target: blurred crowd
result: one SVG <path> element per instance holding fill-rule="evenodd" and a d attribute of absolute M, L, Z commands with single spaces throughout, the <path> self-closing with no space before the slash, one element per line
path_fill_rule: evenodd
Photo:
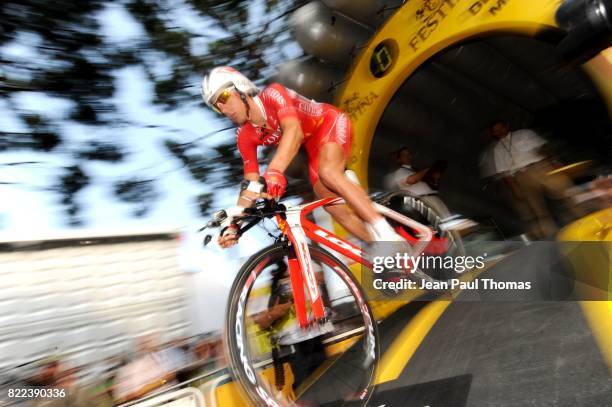
<path fill-rule="evenodd" d="M 30 400 L 10 400 L 16 404 L 26 406 L 46 407 L 73 406 L 111 406 L 130 402 L 159 391 L 163 391 L 182 384 L 197 385 L 202 383 L 198 379 L 225 366 L 220 335 L 216 334 L 206 334 L 162 343 L 158 334 L 148 334 L 137 337 L 134 351 L 115 356 L 104 361 L 103 366 L 84 366 L 74 367 L 69 356 L 54 355 L 38 361 L 32 372 L 24 378 L 13 377 L 9 380 L 3 380 L 2 387 L 6 389 L 30 387 L 65 390 L 65 397 L 41 398 Z"/>
<path fill-rule="evenodd" d="M 483 129 L 483 139 L 486 145 L 480 155 L 481 188 L 487 191 L 489 196 L 501 199 L 501 204 L 512 209 L 505 215 L 525 240 L 553 240 L 561 228 L 590 213 L 612 207 L 612 170 L 608 163 L 602 163 L 589 159 L 579 159 L 580 155 L 553 143 L 550 138 L 530 128 L 512 127 L 507 120 L 496 119 Z M 448 163 L 447 159 L 435 161 L 432 165 L 413 167 L 413 154 L 419 155 L 419 150 L 413 152 L 411 148 L 404 146 L 394 152 L 389 162 L 396 164 L 384 179 L 384 188 L 389 191 L 404 190 L 418 197 L 441 216 L 449 216 L 456 209 L 447 207 L 447 203 L 439 194 L 440 185 L 446 182 L 444 176 Z"/>
<path fill-rule="evenodd" d="M 595 210 L 607 207 L 605 202 L 599 202 L 599 198 L 604 198 L 609 192 L 605 178 L 607 170 L 603 167 L 588 174 L 583 171 L 586 164 L 593 165 L 591 161 L 563 163 L 561 151 L 541 134 L 530 128 L 512 128 L 507 120 L 495 119 L 484 131 L 490 142 L 481 157 L 481 167 L 482 175 L 498 185 L 497 191 L 510 203 L 521 222 L 527 235 L 532 239 L 540 240 L 554 237 L 561 227 Z M 591 175 L 584 187 L 592 192 L 603 188 L 602 195 L 595 194 L 590 199 L 580 201 L 576 187 L 580 182 L 580 176 Z"/>

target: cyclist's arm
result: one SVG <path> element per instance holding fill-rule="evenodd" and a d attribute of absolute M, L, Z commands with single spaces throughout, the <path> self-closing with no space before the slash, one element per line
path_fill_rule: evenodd
<path fill-rule="evenodd" d="M 250 207 L 254 205 L 255 201 L 260 195 L 257 191 L 257 185 L 252 183 L 258 183 L 260 178 L 258 162 L 257 161 L 257 145 L 253 140 L 253 135 L 250 128 L 243 128 L 239 133 L 237 139 L 237 145 L 243 161 L 244 169 L 244 180 L 251 182 L 248 187 L 241 190 L 237 203 L 238 206 L 246 207 Z"/>
<path fill-rule="evenodd" d="M 299 121 L 297 112 L 290 95 L 287 89 L 282 85 L 275 83 L 266 88 L 264 97 L 269 105 L 277 114 L 282 132 L 282 137 L 272 160 L 268 168 L 284 172 L 298 152 L 304 138 L 303 132 Z"/>
<path fill-rule="evenodd" d="M 261 196 L 261 194 L 253 190 L 253 188 L 241 190 L 237 203 L 238 206 L 247 207 L 252 207 L 257 199 Z M 245 180 L 254 183 L 259 183 L 260 176 L 258 172 L 249 172 L 244 175 Z"/>
<path fill-rule="evenodd" d="M 284 172 L 298 152 L 304 138 L 303 132 L 297 117 L 290 116 L 280 120 L 280 123 L 283 134 L 273 158 L 268 168 Z"/>

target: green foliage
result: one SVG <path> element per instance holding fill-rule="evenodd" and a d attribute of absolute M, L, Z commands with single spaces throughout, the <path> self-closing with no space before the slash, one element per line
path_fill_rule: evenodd
<path fill-rule="evenodd" d="M 158 195 L 154 185 L 154 180 L 132 178 L 131 179 L 119 181 L 114 186 L 114 192 L 122 201 L 135 204 L 132 214 L 137 217 L 141 217 L 147 214 L 151 208 L 146 202 L 157 199 Z"/>
<path fill-rule="evenodd" d="M 77 153 L 78 158 L 85 160 L 97 161 L 112 162 L 116 163 L 122 161 L 124 158 L 124 154 L 120 147 L 114 144 L 106 142 L 92 141 L 82 150 Z"/>
<path fill-rule="evenodd" d="M 65 168 L 64 172 L 60 177 L 58 184 L 56 188 L 61 196 L 61 202 L 65 205 L 67 213 L 69 217 L 68 221 L 71 226 L 78 226 L 84 223 L 79 215 L 81 208 L 78 202 L 75 198 L 77 193 L 90 183 L 90 177 L 77 165 L 73 165 Z"/>
<path fill-rule="evenodd" d="M 201 194 L 200 194 L 195 198 L 197 207 L 198 207 L 199 213 L 203 216 L 207 216 L 212 208 L 211 205 L 214 199 L 214 197 L 212 193 L 203 193 Z"/>

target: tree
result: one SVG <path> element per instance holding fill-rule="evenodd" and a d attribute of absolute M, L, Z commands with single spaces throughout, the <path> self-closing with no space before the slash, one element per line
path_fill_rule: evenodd
<path fill-rule="evenodd" d="M 78 193 L 97 180 L 97 174 L 88 173 L 85 163 L 95 161 L 113 165 L 130 159 L 124 150 L 125 141 L 114 135 L 119 127 L 143 126 L 120 112 L 115 97 L 119 90 L 116 83 L 117 72 L 127 67 L 139 67 L 143 69 L 154 90 L 153 104 L 164 110 L 180 109 L 203 109 L 198 86 L 203 73 L 214 66 L 229 63 L 254 78 L 266 77 L 272 73 L 276 65 L 285 58 L 284 46 L 292 40 L 287 31 L 287 15 L 305 1 L 277 0 L 248 1 L 244 0 L 92 0 L 84 1 L 6 0 L 0 4 L 0 47 L 3 51 L 0 72 L 0 102 L 25 131 L 17 131 L 0 124 L 0 152 L 25 150 L 56 154 L 69 152 L 62 174 L 53 187 L 65 206 L 70 224 L 79 224 Z M 199 183 L 217 188 L 234 185 L 241 176 L 239 160 L 232 141 L 211 147 L 202 135 L 187 142 L 176 138 L 174 129 L 150 125 L 150 130 L 164 135 L 168 156 L 181 162 L 189 175 Z M 159 196 L 155 189 L 156 175 L 148 174 L 127 174 L 117 179 L 111 189 L 115 198 L 135 205 L 134 216 L 144 216 Z M 71 105 L 68 116 L 57 118 L 48 112 L 32 111 L 18 103 L 18 95 L 27 93 L 64 100 Z M 131 41 L 118 44 L 111 41 L 105 33 L 109 11 L 124 13 L 125 19 L 114 24 L 132 24 L 143 33 Z M 65 134 L 69 125 L 104 133 L 104 140 L 76 141 Z M 195 200 L 202 211 L 210 210 L 212 195 L 204 191 Z M 25 57 L 9 50 L 26 49 Z M 230 126 L 219 117 L 219 127 Z M 167 67 L 165 73 L 158 70 L 161 64 Z"/>

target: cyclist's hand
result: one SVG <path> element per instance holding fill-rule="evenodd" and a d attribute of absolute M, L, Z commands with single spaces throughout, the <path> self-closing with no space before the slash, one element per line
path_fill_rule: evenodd
<path fill-rule="evenodd" d="M 287 181 L 284 175 L 281 171 L 273 169 L 269 169 L 264 173 L 264 177 L 266 184 L 266 190 L 267 194 L 273 198 L 278 200 L 285 192 L 287 187 Z"/>
<path fill-rule="evenodd" d="M 238 229 L 236 225 L 231 225 L 226 227 L 219 236 L 218 241 L 219 246 L 223 248 L 230 248 L 238 243 L 239 236 L 237 233 Z"/>
<path fill-rule="evenodd" d="M 234 246 L 238 241 L 239 236 L 238 233 L 238 226 L 234 222 L 234 218 L 243 214 L 244 208 L 240 206 L 235 206 L 224 210 L 226 217 L 221 224 L 221 230 L 220 235 L 218 241 L 219 245 L 223 248 L 228 248 Z"/>

